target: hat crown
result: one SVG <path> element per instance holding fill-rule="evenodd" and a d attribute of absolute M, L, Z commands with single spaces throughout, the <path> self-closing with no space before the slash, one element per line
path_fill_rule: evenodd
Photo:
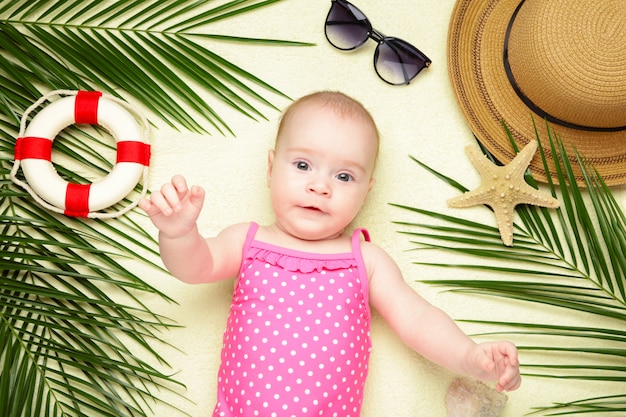
<path fill-rule="evenodd" d="M 510 80 L 520 97 L 536 110 L 554 122 L 594 129 L 622 128 L 626 126 L 626 10 L 623 0 L 524 0 L 509 24 L 507 52 Z"/>

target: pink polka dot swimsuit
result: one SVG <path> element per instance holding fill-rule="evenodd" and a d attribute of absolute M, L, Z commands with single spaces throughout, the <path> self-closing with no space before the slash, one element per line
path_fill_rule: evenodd
<path fill-rule="evenodd" d="M 360 414 L 371 346 L 370 331 L 370 313 L 368 299 L 368 280 L 360 248 L 361 233 L 369 241 L 368 232 L 361 228 L 352 235 L 352 252 L 340 254 L 317 254 L 296 251 L 253 240 L 259 225 L 252 222 L 243 251 L 243 260 L 233 297 L 223 340 L 222 361 L 218 374 L 218 399 L 213 415 L 234 417 L 275 416 L 327 416 L 356 417 Z"/>

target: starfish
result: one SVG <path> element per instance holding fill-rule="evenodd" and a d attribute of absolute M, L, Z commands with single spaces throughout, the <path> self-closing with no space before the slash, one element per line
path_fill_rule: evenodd
<path fill-rule="evenodd" d="M 461 208 L 484 204 L 490 206 L 494 211 L 502 242 L 507 246 L 513 246 L 513 219 L 515 207 L 519 204 L 528 204 L 556 209 L 559 205 L 559 201 L 548 194 L 533 188 L 525 182 L 524 174 L 537 149 L 537 140 L 533 140 L 524 147 L 508 165 L 502 166 L 495 165 L 481 152 L 477 146 L 469 146 L 465 148 L 470 160 L 482 177 L 482 182 L 479 187 L 447 201 L 449 207 Z"/>

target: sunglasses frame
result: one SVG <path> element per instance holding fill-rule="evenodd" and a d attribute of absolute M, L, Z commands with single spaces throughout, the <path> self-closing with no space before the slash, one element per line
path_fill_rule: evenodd
<path fill-rule="evenodd" d="M 407 85 L 424 69 L 430 66 L 432 62 L 426 55 L 413 45 L 402 39 L 394 37 L 389 37 L 374 28 L 369 19 L 359 8 L 346 0 L 331 0 L 331 7 L 326 18 L 324 31 L 328 42 L 337 49 L 345 51 L 349 51 L 357 49 L 367 42 L 368 38 L 374 40 L 377 44 L 374 56 L 373 66 L 380 79 L 391 85 Z M 376 65 L 381 46 L 385 45 L 397 53 L 397 47 L 399 43 L 406 48 L 411 50 L 423 63 L 422 65 L 412 77 L 409 77 L 403 64 L 402 66 L 404 78 L 404 82 L 396 83 L 389 81 L 382 76 Z M 353 10 L 361 14 L 364 19 L 358 19 L 354 21 L 355 25 L 362 23 L 367 24 L 367 35 L 364 39 L 354 46 L 349 48 L 342 48 L 333 43 L 329 37 L 328 32 L 328 26 L 349 24 L 352 22 L 342 21 L 333 21 L 329 19 L 336 2 L 354 15 Z"/>

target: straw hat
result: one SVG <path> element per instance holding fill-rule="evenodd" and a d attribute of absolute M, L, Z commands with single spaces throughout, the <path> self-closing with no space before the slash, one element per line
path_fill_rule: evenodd
<path fill-rule="evenodd" d="M 502 123 L 506 123 L 520 148 L 535 137 L 534 118 L 553 176 L 555 172 L 544 119 L 564 142 L 569 156 L 576 168 L 574 148 L 598 170 L 609 185 L 626 184 L 626 8 L 622 0 L 458 0 L 452 14 L 448 36 L 448 56 L 449 74 L 458 102 L 472 130 L 480 142 L 501 162 L 509 163 L 515 155 Z M 530 166 L 536 180 L 546 181 L 547 177 L 540 156 L 536 155 Z M 583 182 L 577 168 L 577 183 Z"/>

